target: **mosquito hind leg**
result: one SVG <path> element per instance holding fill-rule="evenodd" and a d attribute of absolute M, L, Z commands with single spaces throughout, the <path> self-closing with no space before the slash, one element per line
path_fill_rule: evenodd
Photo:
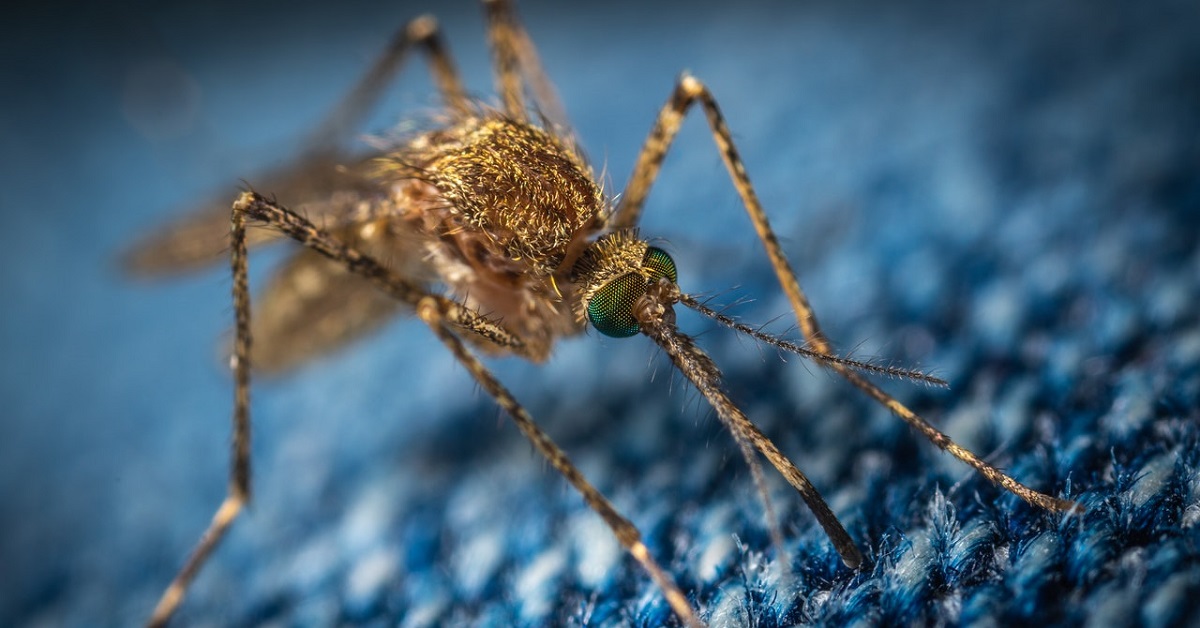
<path fill-rule="evenodd" d="M 398 71 L 410 51 L 415 47 L 424 52 L 447 109 L 454 116 L 460 118 L 470 114 L 471 108 L 455 65 L 444 42 L 436 20 L 430 16 L 422 16 L 410 21 L 393 35 L 386 49 L 356 84 L 306 138 L 303 151 L 278 171 L 263 176 L 270 184 L 262 183 L 293 203 L 306 202 L 310 216 L 319 206 L 321 214 L 334 214 L 354 204 L 354 200 L 331 201 L 360 188 L 362 182 L 338 169 L 351 159 L 341 145 L 361 124 L 390 80 Z M 138 242 L 124 254 L 123 266 L 135 274 L 150 274 L 196 268 L 216 260 L 225 251 L 229 226 L 228 205 L 223 201 L 203 206 L 201 210 Z M 264 232 L 250 232 L 249 246 L 270 240 L 272 235 Z"/>
<path fill-rule="evenodd" d="M 497 91 L 500 95 L 506 115 L 517 120 L 526 120 L 526 113 L 523 97 L 522 78 L 529 85 L 539 112 L 548 118 L 552 123 L 566 129 L 568 125 L 564 109 L 551 82 L 543 69 L 535 47 L 519 20 L 511 0 L 484 0 L 485 10 L 488 22 L 489 41 L 493 51 Z"/>
<path fill-rule="evenodd" d="M 424 52 L 435 82 L 447 108 L 458 118 L 469 114 L 469 105 L 459 74 L 443 38 L 436 18 L 430 15 L 423 15 L 408 22 L 393 35 L 387 47 L 367 71 L 319 125 L 310 138 L 311 153 L 336 152 L 337 144 L 358 127 L 379 97 L 391 78 L 398 72 L 409 52 L 416 46 Z"/>
<path fill-rule="evenodd" d="M 805 339 L 813 350 L 828 355 L 835 355 L 821 331 L 813 309 L 799 285 L 795 274 L 787 260 L 753 188 L 718 105 L 706 86 L 695 78 L 685 74 L 679 80 L 671 97 L 661 110 L 654 126 L 645 143 L 621 202 L 610 223 L 611 228 L 628 228 L 636 225 L 649 190 L 660 170 L 662 162 L 678 131 L 683 118 L 693 104 L 700 103 L 708 121 L 715 143 L 769 258 L 776 275 L 792 306 Z M 1051 510 L 1073 510 L 1077 505 L 1072 501 L 1054 497 L 1031 489 L 957 444 L 945 434 L 848 366 L 838 363 L 828 363 L 829 367 L 906 422 L 940 448 L 973 467 L 989 480 L 1030 503 Z"/>

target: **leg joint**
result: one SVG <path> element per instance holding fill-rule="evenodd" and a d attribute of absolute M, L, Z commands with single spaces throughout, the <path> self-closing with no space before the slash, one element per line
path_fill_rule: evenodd
<path fill-rule="evenodd" d="M 437 19 L 433 15 L 425 14 L 410 21 L 405 30 L 406 36 L 413 41 L 424 41 L 434 37 L 440 28 Z"/>
<path fill-rule="evenodd" d="M 416 306 L 416 313 L 425 323 L 432 326 L 440 324 L 444 317 L 444 315 L 437 300 L 431 296 L 423 296 L 418 302 Z"/>
<path fill-rule="evenodd" d="M 678 84 L 678 88 L 683 95 L 690 101 L 703 96 L 708 92 L 707 87 L 701 81 L 690 74 L 684 73 L 679 79 Z"/>

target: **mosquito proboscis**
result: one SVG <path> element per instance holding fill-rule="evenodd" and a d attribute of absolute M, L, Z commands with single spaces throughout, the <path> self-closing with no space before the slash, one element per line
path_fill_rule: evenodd
<path fill-rule="evenodd" d="M 499 102 L 491 105 L 468 97 L 434 18 L 423 15 L 401 28 L 385 52 L 314 134 L 308 151 L 289 165 L 255 184 L 273 197 L 246 190 L 232 203 L 192 215 L 132 247 L 126 262 L 134 273 L 158 273 L 203 265 L 230 250 L 235 315 L 233 439 L 229 491 L 190 557 L 163 594 L 148 623 L 164 625 L 180 605 L 190 583 L 251 498 L 250 441 L 250 370 L 281 371 L 363 335 L 400 311 L 413 311 L 610 528 L 627 552 L 646 570 L 682 623 L 702 626 L 702 614 L 642 541 L 640 531 L 595 488 L 478 357 L 479 353 L 520 356 L 539 363 L 548 357 L 556 340 L 593 328 L 610 337 L 644 336 L 652 340 L 704 397 L 733 436 L 753 474 L 776 545 L 782 545 L 757 456 L 762 455 L 798 491 L 849 568 L 861 566 L 864 556 L 808 478 L 754 425 L 724 391 L 719 367 L 675 321 L 675 306 L 682 305 L 755 340 L 807 358 L 840 375 L 945 450 L 1027 502 L 1050 510 L 1073 510 L 1075 503 L 1030 489 L 961 446 L 865 378 L 879 374 L 939 386 L 946 382 L 922 372 L 840 356 L 826 339 L 758 200 L 715 97 L 699 79 L 683 73 L 655 120 L 624 191 L 613 198 L 605 194 L 583 154 L 534 47 L 508 0 L 485 0 Z M 719 153 L 796 316 L 803 343 L 784 340 L 734 320 L 683 291 L 673 259 L 637 232 L 644 202 L 686 114 L 697 105 L 703 111 Z M 407 57 L 416 50 L 425 54 L 444 103 L 442 115 L 429 127 L 368 155 L 348 153 L 338 145 L 352 133 Z M 277 239 L 291 239 L 302 245 L 256 300 L 253 318 L 248 277 L 248 247 Z"/>

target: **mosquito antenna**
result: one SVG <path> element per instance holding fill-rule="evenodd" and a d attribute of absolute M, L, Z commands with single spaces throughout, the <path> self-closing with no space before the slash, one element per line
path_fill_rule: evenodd
<path fill-rule="evenodd" d="M 722 390 L 720 370 L 708 355 L 698 347 L 690 336 L 679 331 L 674 322 L 675 318 L 671 303 L 682 299 L 677 286 L 662 278 L 658 283 L 650 286 L 646 294 L 634 304 L 633 313 L 639 324 L 640 331 L 658 344 L 676 367 L 699 391 L 714 409 L 721 420 L 729 429 L 745 454 L 749 446 L 758 450 L 799 493 L 826 533 L 845 564 L 852 568 L 858 568 L 863 562 L 863 555 L 821 495 L 808 479 L 778 448 L 773 442 L 756 427 Z"/>
<path fill-rule="evenodd" d="M 939 388 L 948 388 L 949 384 L 946 380 L 920 371 L 893 366 L 876 364 L 827 354 L 810 349 L 784 339 L 776 337 L 738 322 L 734 319 L 703 304 L 690 295 L 681 293 L 678 300 L 688 307 L 728 327 L 779 349 L 791 352 L 825 365 L 837 364 L 863 372 L 877 374 L 916 382 Z"/>

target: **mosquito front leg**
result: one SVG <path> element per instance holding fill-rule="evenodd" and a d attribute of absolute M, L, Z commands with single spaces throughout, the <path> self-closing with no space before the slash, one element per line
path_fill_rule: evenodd
<path fill-rule="evenodd" d="M 441 34 L 436 18 L 426 14 L 412 20 L 394 34 L 384 52 L 326 118 L 312 135 L 310 152 L 318 152 L 336 150 L 336 145 L 361 124 L 364 117 L 378 100 L 384 88 L 402 65 L 409 51 L 415 46 L 424 51 L 436 84 L 449 111 L 458 118 L 469 114 L 468 100 L 456 67 Z"/>
<path fill-rule="evenodd" d="M 317 228 L 301 216 L 253 192 L 245 192 L 234 204 L 235 232 L 243 216 L 265 223 L 304 245 L 340 263 L 353 272 L 369 279 L 387 293 L 414 306 L 418 314 L 501 407 L 509 413 L 522 431 L 551 463 L 583 496 L 585 500 L 607 523 L 622 544 L 643 566 L 663 592 L 676 614 L 688 625 L 702 625 L 686 598 L 666 573 L 650 555 L 635 526 L 621 515 L 583 476 L 564 454 L 536 424 L 520 404 L 465 347 L 460 339 L 448 330 L 447 325 L 464 329 L 519 352 L 522 347 L 517 339 L 498 326 L 455 302 L 433 294 L 395 274 L 371 258 L 342 243 Z M 244 260 L 244 255 L 235 251 L 235 258 Z M 247 330 L 246 352 L 249 347 Z"/>
<path fill-rule="evenodd" d="M 749 445 L 761 452 L 797 491 L 815 516 L 847 566 L 857 568 L 863 563 L 863 557 L 853 540 L 808 478 L 745 415 L 728 397 L 721 388 L 721 373 L 709 356 L 697 346 L 692 338 L 680 332 L 675 325 L 672 305 L 680 300 L 679 288 L 673 283 L 665 279 L 649 287 L 646 295 L 634 305 L 634 315 L 642 332 L 656 342 L 668 355 L 677 368 L 691 381 L 716 411 L 723 423 L 730 429 L 755 477 L 755 482 L 765 506 L 770 512 L 771 504 L 757 461 L 750 453 Z M 783 550 L 780 534 L 771 520 L 773 541 Z"/>
<path fill-rule="evenodd" d="M 611 228 L 628 228 L 637 224 L 645 199 L 684 117 L 691 105 L 699 102 L 703 108 L 719 151 L 768 256 L 779 281 L 793 307 L 808 345 L 817 352 L 834 355 L 818 324 L 814 311 L 803 293 L 759 202 L 717 103 L 706 87 L 694 77 L 685 74 L 678 82 L 670 99 L 662 109 L 637 161 L 634 172 L 611 222 Z M 1051 510 L 1073 510 L 1076 506 L 1074 502 L 1047 495 L 1029 488 L 962 447 L 918 415 L 844 364 L 832 362 L 827 365 L 919 431 L 937 446 L 975 468 L 989 480 L 1030 503 Z"/>
<path fill-rule="evenodd" d="M 556 444 L 538 427 L 529 414 L 512 395 L 446 326 L 446 312 L 443 304 L 433 298 L 426 298 L 417 306 L 417 314 L 434 332 L 472 376 L 511 417 L 522 432 L 551 464 L 582 496 L 587 504 L 604 520 L 622 545 L 645 569 L 662 592 L 675 613 L 685 625 L 696 627 L 703 625 L 687 598 L 667 573 L 649 553 L 636 526 L 618 512 L 608 499 L 594 487 Z"/>

